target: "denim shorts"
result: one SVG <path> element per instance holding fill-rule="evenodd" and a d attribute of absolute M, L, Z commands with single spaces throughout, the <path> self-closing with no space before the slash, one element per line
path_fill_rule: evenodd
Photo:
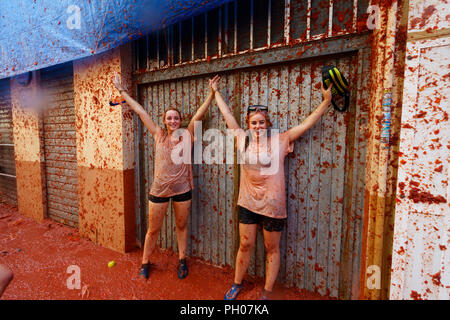
<path fill-rule="evenodd" d="M 192 190 L 190 190 L 187 192 L 182 194 L 176 195 L 169 197 L 160 197 L 154 196 L 150 194 L 149 193 L 148 198 L 151 202 L 156 203 L 162 203 L 169 202 L 170 198 L 171 199 L 175 202 L 181 202 L 186 201 L 192 199 Z"/>
<path fill-rule="evenodd" d="M 271 232 L 272 231 L 281 232 L 286 222 L 287 218 L 278 219 L 280 218 L 272 218 L 261 214 L 255 213 L 245 208 L 238 206 L 239 212 L 239 223 L 246 224 L 258 224 L 262 223 L 264 230 Z"/>

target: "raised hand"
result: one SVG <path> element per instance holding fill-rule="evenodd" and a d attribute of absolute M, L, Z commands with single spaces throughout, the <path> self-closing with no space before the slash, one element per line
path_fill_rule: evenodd
<path fill-rule="evenodd" d="M 114 74 L 114 77 L 112 81 L 115 86 L 119 91 L 124 90 L 123 86 L 122 86 L 120 77 L 117 73 L 116 71 Z"/>
<path fill-rule="evenodd" d="M 217 75 L 212 79 L 209 79 L 209 86 L 212 92 L 215 93 L 217 90 L 218 92 L 218 85 L 220 81 L 220 77 L 221 76 Z"/>
<path fill-rule="evenodd" d="M 323 96 L 323 100 L 331 103 L 332 97 L 331 89 L 333 85 L 332 82 L 329 87 L 325 91 L 323 84 L 323 82 L 321 82 L 321 89 Z"/>

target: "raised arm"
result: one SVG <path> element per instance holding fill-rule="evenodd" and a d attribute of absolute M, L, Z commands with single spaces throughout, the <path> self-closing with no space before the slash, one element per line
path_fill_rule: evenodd
<path fill-rule="evenodd" d="M 121 83 L 119 75 L 116 72 L 114 77 L 113 82 L 115 86 L 123 97 L 132 110 L 137 113 L 147 129 L 149 130 L 152 135 L 155 135 L 163 130 L 152 120 L 150 116 L 140 104 L 136 101 L 126 92 Z"/>
<path fill-rule="evenodd" d="M 214 92 L 212 88 L 210 93 L 206 99 L 197 111 L 189 123 L 188 128 L 187 128 L 191 133 L 193 136 L 194 132 L 194 127 L 195 121 L 201 121 L 211 103 L 214 98 Z M 209 84 L 210 83 L 216 79 L 220 79 L 220 78 L 217 74 L 214 78 L 209 80 Z"/>
<path fill-rule="evenodd" d="M 325 112 L 329 106 L 331 102 L 331 91 L 332 83 L 326 91 L 323 87 L 323 84 L 321 84 L 321 89 L 323 96 L 323 100 L 321 104 L 300 124 L 288 130 L 287 133 L 289 136 L 289 140 L 290 142 L 294 141 L 299 138 L 302 134 L 311 128 L 320 118 Z"/>
<path fill-rule="evenodd" d="M 214 96 L 216 100 L 216 102 L 222 114 L 229 129 L 240 130 L 242 130 L 233 115 L 229 107 L 226 103 L 218 90 L 218 86 L 220 78 L 215 78 L 209 84 L 211 88 L 214 92 Z"/>

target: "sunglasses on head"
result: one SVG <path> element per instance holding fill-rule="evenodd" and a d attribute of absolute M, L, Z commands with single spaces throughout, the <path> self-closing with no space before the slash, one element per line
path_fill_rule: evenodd
<path fill-rule="evenodd" d="M 255 111 L 266 111 L 267 113 L 268 109 L 268 106 L 260 105 L 252 105 L 247 107 L 247 113 Z"/>

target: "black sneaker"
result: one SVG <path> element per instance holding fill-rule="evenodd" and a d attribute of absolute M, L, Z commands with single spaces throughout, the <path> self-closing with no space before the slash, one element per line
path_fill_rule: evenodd
<path fill-rule="evenodd" d="M 185 258 L 181 260 L 179 260 L 178 271 L 178 277 L 179 279 L 183 279 L 187 277 L 188 273 L 188 269 Z"/>

